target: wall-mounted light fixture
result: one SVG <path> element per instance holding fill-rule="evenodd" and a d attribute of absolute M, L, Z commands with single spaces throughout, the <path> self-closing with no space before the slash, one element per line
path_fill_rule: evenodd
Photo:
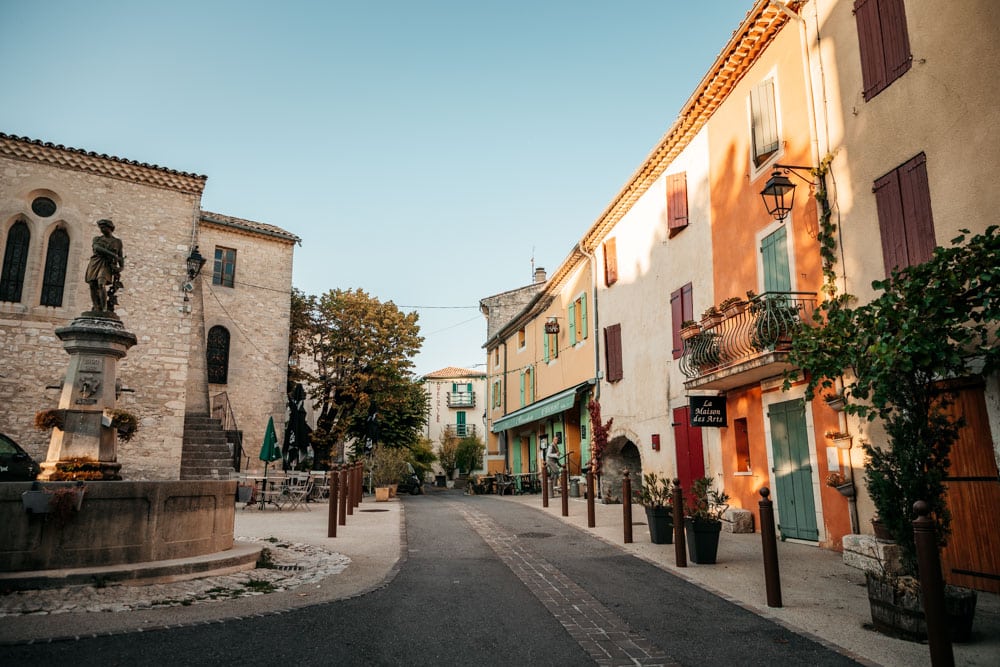
<path fill-rule="evenodd" d="M 196 244 L 192 249 L 186 261 L 188 276 L 188 280 L 194 280 L 200 273 L 206 261 L 206 260 L 200 253 Z"/>
<path fill-rule="evenodd" d="M 793 204 L 796 185 L 785 175 L 790 173 L 811 186 L 817 185 L 815 182 L 799 173 L 801 171 L 811 174 L 812 170 L 808 167 L 775 164 L 771 175 L 760 194 L 768 212 L 776 221 L 783 221 L 791 210 Z"/>

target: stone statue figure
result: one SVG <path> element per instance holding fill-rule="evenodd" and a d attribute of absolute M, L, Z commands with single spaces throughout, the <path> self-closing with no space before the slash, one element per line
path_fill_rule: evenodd
<path fill-rule="evenodd" d="M 113 313 L 117 303 L 116 292 L 123 287 L 119 277 L 124 261 L 123 246 L 122 241 L 112 235 L 115 227 L 111 220 L 103 219 L 96 222 L 102 234 L 94 237 L 92 244 L 93 253 L 86 269 L 85 279 L 90 287 L 93 311 Z"/>

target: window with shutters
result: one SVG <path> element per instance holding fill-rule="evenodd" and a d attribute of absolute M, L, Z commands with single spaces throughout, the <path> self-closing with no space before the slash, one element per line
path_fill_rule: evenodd
<path fill-rule="evenodd" d="M 609 382 L 616 382 L 623 379 L 623 368 L 621 330 L 620 324 L 615 324 L 604 328 L 605 340 L 606 372 L 606 380 Z"/>
<path fill-rule="evenodd" d="M 673 344 L 672 355 L 674 359 L 679 359 L 683 352 L 683 343 L 680 332 L 684 321 L 694 320 L 694 315 L 692 291 L 692 284 L 689 283 L 671 293 L 670 300 L 672 323 Z"/>
<path fill-rule="evenodd" d="M 925 153 L 920 154 L 876 180 L 873 189 L 876 199 L 886 276 L 890 274 L 893 268 L 903 268 L 924 262 L 931 258 L 936 242 L 932 215 Z"/>
<path fill-rule="evenodd" d="M 517 337 L 517 346 L 519 350 L 524 348 L 526 344 L 526 331 L 523 327 L 518 330 Z"/>
<path fill-rule="evenodd" d="M 910 69 L 912 62 L 905 16 L 904 0 L 855 0 L 854 9 L 858 33 L 863 85 L 863 99 L 870 100 Z"/>
<path fill-rule="evenodd" d="M 43 275 L 43 281 L 40 299 L 40 305 L 44 306 L 61 307 L 62 305 L 67 266 L 69 246 L 69 236 L 65 229 L 58 228 L 51 234 L 49 238 Z"/>
<path fill-rule="evenodd" d="M 568 306 L 569 344 L 572 346 L 585 340 L 588 336 L 588 327 L 587 304 L 586 293 L 583 293 Z"/>
<path fill-rule="evenodd" d="M 30 232 L 27 224 L 22 220 L 13 224 L 8 231 L 5 247 L 2 268 L 0 272 L 0 301 L 17 303 L 21 301 L 23 287 L 25 276 L 30 239 Z"/>
<path fill-rule="evenodd" d="M 688 208 L 686 171 L 666 176 L 667 196 L 668 233 L 671 238 L 688 226 Z"/>
<path fill-rule="evenodd" d="M 215 384 L 226 384 L 228 380 L 228 366 L 230 347 L 230 333 L 224 326 L 214 326 L 209 329 L 207 337 L 206 354 L 208 382 Z"/>
<path fill-rule="evenodd" d="M 609 238 L 604 242 L 603 247 L 605 278 L 605 285 L 610 286 L 617 282 L 618 278 L 618 270 L 616 246 L 616 242 L 615 238 Z"/>
<path fill-rule="evenodd" d="M 759 168 L 778 152 L 780 141 L 778 129 L 778 120 L 775 100 L 774 79 L 768 78 L 756 85 L 751 91 L 750 97 L 751 135 L 751 149 L 754 166 Z"/>
<path fill-rule="evenodd" d="M 554 333 L 546 333 L 543 327 L 542 335 L 543 349 L 543 360 L 547 363 L 557 359 L 559 355 L 558 338 L 558 334 Z"/>
<path fill-rule="evenodd" d="M 534 401 L 534 377 L 533 368 L 530 366 L 522 370 L 520 377 L 520 406 L 522 407 Z"/>
<path fill-rule="evenodd" d="M 493 381 L 492 392 L 492 407 L 502 407 L 502 381 L 498 379 Z"/>
<path fill-rule="evenodd" d="M 236 260 L 236 250 L 228 248 L 216 247 L 215 254 L 213 277 L 213 285 L 218 285 L 230 287 L 234 287 L 235 266 Z"/>
<path fill-rule="evenodd" d="M 788 250 L 787 245 L 787 227 L 783 225 L 762 239 L 760 249 L 763 274 L 763 288 L 765 292 L 792 292 Z"/>

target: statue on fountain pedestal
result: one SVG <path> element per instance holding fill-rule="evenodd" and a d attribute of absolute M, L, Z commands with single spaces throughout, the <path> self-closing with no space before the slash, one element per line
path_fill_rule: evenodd
<path fill-rule="evenodd" d="M 115 228 L 112 220 L 102 219 L 97 222 L 101 235 L 95 236 L 92 243 L 93 253 L 86 269 L 85 278 L 90 287 L 93 312 L 113 314 L 117 303 L 116 292 L 123 287 L 120 277 L 124 262 L 123 242 L 112 234 Z"/>

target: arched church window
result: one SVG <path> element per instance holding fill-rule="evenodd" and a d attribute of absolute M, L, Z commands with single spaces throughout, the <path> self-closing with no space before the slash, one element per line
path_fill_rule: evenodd
<path fill-rule="evenodd" d="M 40 300 L 40 305 L 58 307 L 62 306 L 69 248 L 69 236 L 65 229 L 59 228 L 52 233 L 49 239 L 43 277 L 43 282 Z"/>
<path fill-rule="evenodd" d="M 228 370 L 230 339 L 230 332 L 224 326 L 214 326 L 209 329 L 207 340 L 207 362 L 208 382 L 214 384 L 226 384 L 228 380 Z"/>
<path fill-rule="evenodd" d="M 2 269 L 0 269 L 0 301 L 13 302 L 20 302 L 22 293 L 26 269 L 30 237 L 30 232 L 27 224 L 22 220 L 13 224 L 8 233 L 4 254 Z"/>

